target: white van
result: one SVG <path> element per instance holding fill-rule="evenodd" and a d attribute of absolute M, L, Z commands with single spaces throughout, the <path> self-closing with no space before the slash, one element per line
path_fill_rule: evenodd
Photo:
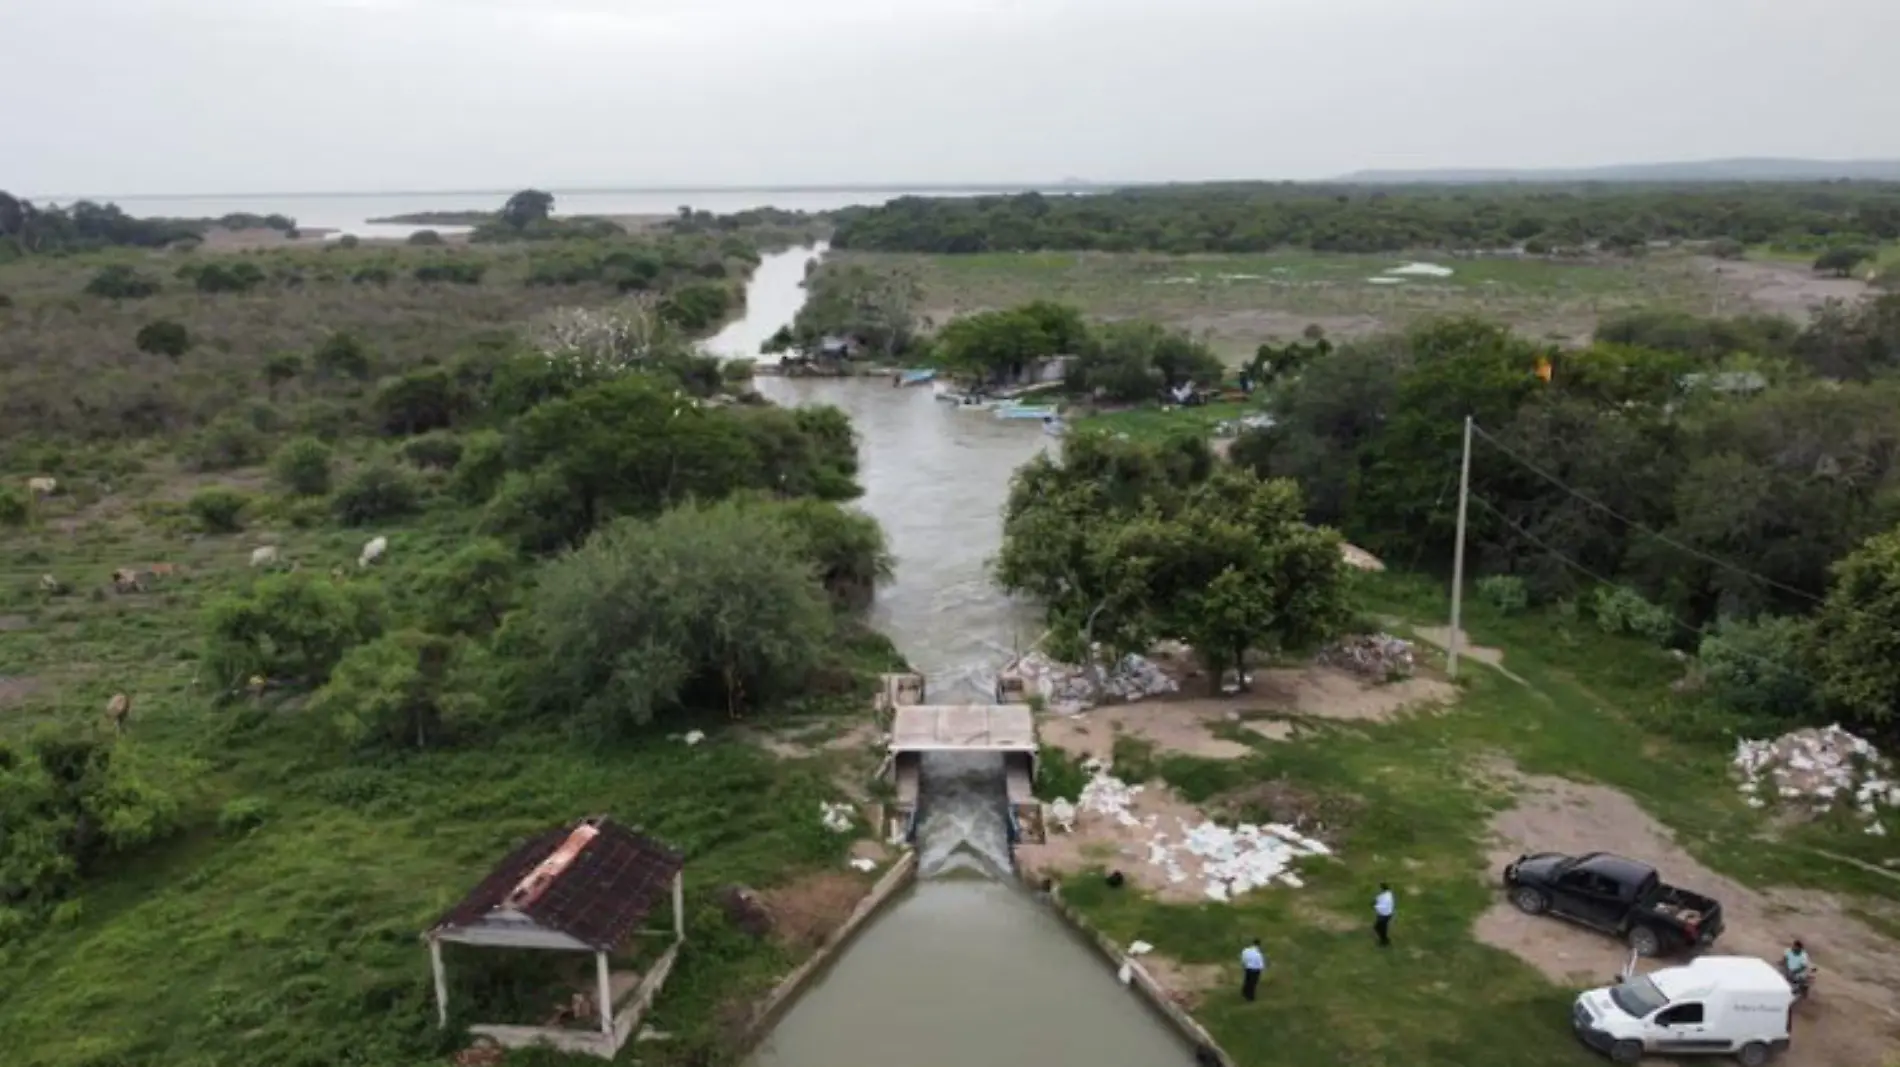
<path fill-rule="evenodd" d="M 1584 1042 L 1622 1064 L 1635 1064 L 1649 1053 L 1665 1055 L 1722 1054 L 1735 1056 L 1745 1067 L 1760 1067 L 1789 1045 L 1794 995 L 1787 981 L 1773 965 L 1754 957 L 1706 956 L 1687 964 L 1623 978 L 1618 984 L 1581 993 L 1573 1007 L 1573 1027 Z"/>

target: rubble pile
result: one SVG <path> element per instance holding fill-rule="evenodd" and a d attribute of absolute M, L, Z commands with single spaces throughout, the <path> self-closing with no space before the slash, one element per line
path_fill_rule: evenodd
<path fill-rule="evenodd" d="M 1794 731 L 1772 740 L 1739 740 L 1732 763 L 1741 779 L 1740 788 L 1750 807 L 1762 808 L 1771 802 L 1806 803 L 1817 814 L 1829 812 L 1839 803 L 1851 804 L 1865 824 L 1865 832 L 1880 837 L 1887 832 L 1880 818 L 1882 808 L 1900 808 L 1900 779 L 1892 778 L 1892 764 L 1871 743 L 1833 725 Z"/>
<path fill-rule="evenodd" d="M 1415 672 L 1416 663 L 1412 642 L 1384 633 L 1348 636 L 1323 649 L 1316 658 L 1320 663 L 1377 681 L 1384 681 L 1409 677 Z"/>
<path fill-rule="evenodd" d="M 1013 669 L 1023 679 L 1027 692 L 1041 695 L 1048 709 L 1070 715 L 1096 705 L 1089 667 L 1058 662 L 1039 652 L 1031 651 L 1018 660 Z M 1102 703 L 1130 702 L 1175 692 L 1180 688 L 1175 679 L 1152 660 L 1132 654 L 1102 669 Z"/>
<path fill-rule="evenodd" d="M 1172 828 L 1163 828 L 1157 815 L 1138 816 L 1132 808 L 1144 787 L 1128 784 L 1113 776 L 1107 763 L 1092 759 L 1082 764 L 1092 775 L 1073 804 L 1059 799 L 1050 806 L 1050 817 L 1062 831 L 1069 832 L 1083 815 L 1096 815 L 1144 835 L 1146 852 L 1136 854 L 1151 866 L 1161 870 L 1169 883 L 1178 885 L 1197 878 L 1207 899 L 1223 902 L 1277 882 L 1296 889 L 1304 884 L 1292 867 L 1301 857 L 1331 855 L 1329 847 L 1282 824 L 1224 826 L 1207 820 L 1191 826 L 1177 817 Z"/>

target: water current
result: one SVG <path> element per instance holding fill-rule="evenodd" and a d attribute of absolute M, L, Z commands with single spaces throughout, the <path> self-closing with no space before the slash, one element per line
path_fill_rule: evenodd
<path fill-rule="evenodd" d="M 891 904 L 802 996 L 753 1056 L 752 1067 L 1046 1067 L 1054 1063 L 1095 1067 L 1163 1067 L 1194 1062 L 1187 1045 L 1117 980 L 1097 954 L 1034 898 L 1005 877 L 1009 854 L 1001 808 L 1001 764 L 995 756 L 932 753 L 924 766 L 919 882 Z M 759 378 L 759 391 L 779 404 L 835 404 L 849 414 L 860 435 L 862 509 L 882 523 L 897 561 L 896 574 L 877 593 L 872 619 L 926 678 L 930 702 L 989 701 L 995 669 L 1040 632 L 1034 614 L 993 587 L 987 566 L 999 546 L 1001 510 L 1013 470 L 1050 442 L 1038 425 L 959 410 L 935 400 L 928 388 L 894 388 L 888 380 Z M 795 314 L 803 299 L 801 278 L 820 246 L 767 257 L 750 283 L 746 315 L 706 343 L 707 350 L 728 357 L 754 357 L 761 343 Z"/>

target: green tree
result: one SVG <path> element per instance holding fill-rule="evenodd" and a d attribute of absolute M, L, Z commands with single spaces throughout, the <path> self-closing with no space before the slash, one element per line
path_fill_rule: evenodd
<path fill-rule="evenodd" d="M 84 289 L 90 295 L 115 300 L 140 299 L 152 296 L 161 290 L 157 281 L 129 266 L 116 264 L 104 267 L 95 274 Z"/>
<path fill-rule="evenodd" d="M 1834 582 L 1814 620 L 1813 654 L 1822 698 L 1859 725 L 1883 729 L 1892 725 L 1900 699 L 1900 530 L 1874 535 L 1834 565 Z"/>
<path fill-rule="evenodd" d="M 1820 254 L 1814 262 L 1813 269 L 1818 272 L 1826 272 L 1842 278 L 1849 277 L 1858 266 L 1875 258 L 1874 252 L 1870 249 L 1858 246 L 1845 246 L 1830 249 Z"/>
<path fill-rule="evenodd" d="M 328 682 L 313 695 L 311 712 L 329 720 L 345 744 L 369 744 L 424 749 L 438 736 L 456 703 L 469 701 L 468 695 L 450 692 L 450 678 L 458 646 L 450 638 L 408 630 L 385 635 L 350 649 L 337 664 Z"/>
<path fill-rule="evenodd" d="M 242 513 L 251 501 L 245 494 L 225 486 L 212 486 L 198 491 L 188 502 L 188 508 L 206 533 L 225 534 L 237 532 L 243 529 Z"/>
<path fill-rule="evenodd" d="M 160 319 L 148 323 L 141 327 L 135 338 L 135 345 L 139 350 L 147 353 L 167 356 L 175 359 L 185 354 L 192 347 L 189 333 L 183 325 L 170 320 Z"/>
<path fill-rule="evenodd" d="M 578 714 L 599 733 L 619 733 L 689 708 L 719 707 L 731 716 L 796 692 L 823 660 L 835 628 L 825 592 L 786 525 L 766 520 L 740 501 L 707 506 L 684 505 L 649 521 L 622 518 L 593 535 L 581 549 L 548 565 L 529 604 L 530 645 L 540 651 L 531 671 L 542 706 Z"/>
<path fill-rule="evenodd" d="M 321 496 L 328 492 L 331 484 L 333 465 L 332 453 L 329 447 L 315 438 L 301 437 L 287 442 L 279 448 L 272 461 L 273 474 L 279 483 L 291 493 L 303 496 Z"/>
<path fill-rule="evenodd" d="M 195 768 L 155 766 L 128 740 L 42 731 L 22 740 L 0 740 L 0 823 L 7 831 L 0 834 L 0 914 L 7 908 L 37 911 L 70 894 L 104 860 L 177 833 L 182 825 L 180 798 L 157 784 L 162 780 L 183 781 Z"/>
<path fill-rule="evenodd" d="M 552 212 L 556 198 L 550 193 L 533 189 L 526 189 L 512 194 L 500 209 L 500 219 L 504 224 L 517 230 L 522 230 L 533 224 L 547 222 Z"/>
<path fill-rule="evenodd" d="M 381 596 L 363 584 L 342 585 L 302 571 L 262 577 L 249 590 L 216 598 L 206 607 L 204 667 L 216 693 L 227 694 L 240 690 L 255 676 L 303 688 L 320 686 L 349 648 L 382 632 Z"/>
<path fill-rule="evenodd" d="M 483 636 L 495 630 L 519 599 L 522 560 L 498 541 L 482 539 L 467 545 L 422 575 L 420 591 L 424 617 L 431 632 L 455 635 Z"/>
<path fill-rule="evenodd" d="M 312 363 L 319 374 L 331 378 L 363 379 L 369 375 L 372 365 L 372 354 L 365 344 L 353 335 L 345 332 L 336 332 L 328 336 L 313 352 Z"/>
<path fill-rule="evenodd" d="M 839 607 L 862 608 L 869 606 L 877 583 L 892 576 L 894 561 L 887 548 L 884 533 L 874 518 L 854 510 L 847 510 L 830 501 L 807 499 L 777 502 L 769 506 L 766 515 L 786 528 L 798 546 L 799 554 L 812 565 L 819 580 Z"/>
<path fill-rule="evenodd" d="M 303 359 L 299 354 L 292 352 L 279 352 L 265 359 L 263 374 L 268 396 L 272 403 L 276 402 L 278 389 L 283 385 L 297 378 L 303 368 Z"/>
<path fill-rule="evenodd" d="M 407 515 L 417 510 L 421 502 L 421 492 L 410 472 L 395 464 L 379 460 L 364 466 L 334 494 L 332 504 L 339 521 L 351 526 L 359 526 Z"/>

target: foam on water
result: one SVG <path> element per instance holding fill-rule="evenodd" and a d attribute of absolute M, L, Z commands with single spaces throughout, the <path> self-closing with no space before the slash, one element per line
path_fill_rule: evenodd
<path fill-rule="evenodd" d="M 1006 797 L 1002 756 L 991 753 L 924 753 L 921 766 L 920 797 L 921 821 L 918 828 L 919 875 L 933 878 L 947 871 L 977 869 L 997 874 L 1009 871 L 1012 865 L 1006 817 Z"/>

